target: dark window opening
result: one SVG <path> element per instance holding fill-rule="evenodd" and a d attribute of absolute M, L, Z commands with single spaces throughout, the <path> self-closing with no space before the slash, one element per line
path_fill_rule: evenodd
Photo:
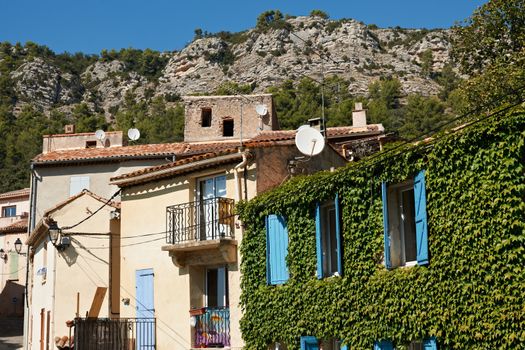
<path fill-rule="evenodd" d="M 201 113 L 201 126 L 204 127 L 211 127 L 212 113 L 212 112 L 211 108 L 202 108 Z"/>
<path fill-rule="evenodd" d="M 97 142 L 98 141 L 86 141 L 86 148 L 96 148 Z"/>
<path fill-rule="evenodd" d="M 226 137 L 230 137 L 234 136 L 234 120 L 232 119 L 225 119 L 223 122 L 223 136 Z"/>

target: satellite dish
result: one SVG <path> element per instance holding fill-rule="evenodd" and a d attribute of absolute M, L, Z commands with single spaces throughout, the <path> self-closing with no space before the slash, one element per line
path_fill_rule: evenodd
<path fill-rule="evenodd" d="M 263 116 L 264 116 L 268 113 L 268 109 L 266 105 L 262 104 L 257 104 L 255 108 L 258 115 L 262 117 Z"/>
<path fill-rule="evenodd" d="M 99 129 L 97 131 L 96 129 L 95 135 L 98 140 L 102 142 L 105 138 L 105 132 L 103 130 Z"/>
<path fill-rule="evenodd" d="M 134 128 L 130 128 L 127 134 L 129 139 L 133 141 L 135 141 L 140 138 L 140 131 L 138 129 Z"/>
<path fill-rule="evenodd" d="M 301 153 L 307 156 L 313 156 L 319 154 L 324 148 L 325 144 L 325 140 L 321 133 L 317 130 L 311 127 L 307 126 L 303 126 L 298 129 L 295 138 L 295 142 L 296 146 Z"/>

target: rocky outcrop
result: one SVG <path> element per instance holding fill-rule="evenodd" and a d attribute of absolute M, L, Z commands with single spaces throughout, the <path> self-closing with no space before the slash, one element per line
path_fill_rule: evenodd
<path fill-rule="evenodd" d="M 147 78 L 134 71 L 123 62 L 116 60 L 98 60 L 79 75 L 63 72 L 54 65 L 40 58 L 25 62 L 11 74 L 20 103 L 31 103 L 44 110 L 57 107 L 68 110 L 65 106 L 81 102 L 87 103 L 93 110 L 103 110 L 109 120 L 122 104 L 127 93 L 132 92 L 137 100 L 156 95 L 182 95 L 211 92 L 226 80 L 255 86 L 255 92 L 262 92 L 288 79 L 296 81 L 305 76 L 320 80 L 323 75 L 339 75 L 350 82 L 350 93 L 356 95 L 367 95 L 369 83 L 385 75 L 396 75 L 400 80 L 405 93 L 437 94 L 440 88 L 438 84 L 421 73 L 421 54 L 428 50 L 432 52 L 434 71 L 440 71 L 448 60 L 450 45 L 447 30 L 381 29 L 353 20 L 334 21 L 315 17 L 295 17 L 287 20 L 289 29 L 273 29 L 263 32 L 253 29 L 243 33 L 237 33 L 235 40 L 213 36 L 196 40 L 178 52 L 164 53 L 170 57 L 160 76 Z"/>

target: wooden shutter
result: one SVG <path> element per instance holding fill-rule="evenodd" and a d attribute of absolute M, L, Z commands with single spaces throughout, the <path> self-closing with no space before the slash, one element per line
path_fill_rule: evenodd
<path fill-rule="evenodd" d="M 423 170 L 418 173 L 414 179 L 415 212 L 417 259 L 418 265 L 423 265 L 428 264 L 429 260 L 428 247 L 428 229 L 427 220 L 426 201 L 425 178 L 425 171 Z"/>
<path fill-rule="evenodd" d="M 382 197 L 383 213 L 384 235 L 384 258 L 385 266 L 388 270 L 391 266 L 390 253 L 389 225 L 388 218 L 387 183 L 386 182 L 382 182 Z"/>
<path fill-rule="evenodd" d="M 272 285 L 285 283 L 289 278 L 289 273 L 286 261 L 288 246 L 288 235 L 285 220 L 280 216 L 271 214 L 266 217 L 267 245 L 267 283 Z"/>
<path fill-rule="evenodd" d="M 322 232 L 321 211 L 321 207 L 320 203 L 316 203 L 316 213 L 315 217 L 316 225 L 316 244 L 317 266 L 317 278 L 322 280 L 323 276 L 323 267 L 322 244 Z"/>
<path fill-rule="evenodd" d="M 337 270 L 342 277 L 343 271 L 343 265 L 342 256 L 343 254 L 342 247 L 341 212 L 338 193 L 337 193 L 334 200 L 335 208 L 335 213 L 336 219 L 335 217 L 336 232 L 337 266 Z"/>
<path fill-rule="evenodd" d="M 312 336 L 304 336 L 300 338 L 300 340 L 301 350 L 318 350 L 319 348 L 318 342 L 317 338 L 316 338 Z"/>
<path fill-rule="evenodd" d="M 430 338 L 426 339 L 423 342 L 423 349 L 426 350 L 437 350 L 437 342 L 435 337 Z"/>
<path fill-rule="evenodd" d="M 381 340 L 383 341 L 375 342 L 374 345 L 374 350 L 393 350 L 393 345 L 391 341 L 385 340 Z"/>

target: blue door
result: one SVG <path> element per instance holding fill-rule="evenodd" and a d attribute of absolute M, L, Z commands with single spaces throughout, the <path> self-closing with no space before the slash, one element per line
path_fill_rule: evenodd
<path fill-rule="evenodd" d="M 155 312 L 154 307 L 153 278 L 154 276 L 153 269 L 142 269 L 136 271 L 136 315 L 137 319 L 136 328 L 136 349 L 138 350 L 155 349 L 155 324 L 154 320 Z"/>

